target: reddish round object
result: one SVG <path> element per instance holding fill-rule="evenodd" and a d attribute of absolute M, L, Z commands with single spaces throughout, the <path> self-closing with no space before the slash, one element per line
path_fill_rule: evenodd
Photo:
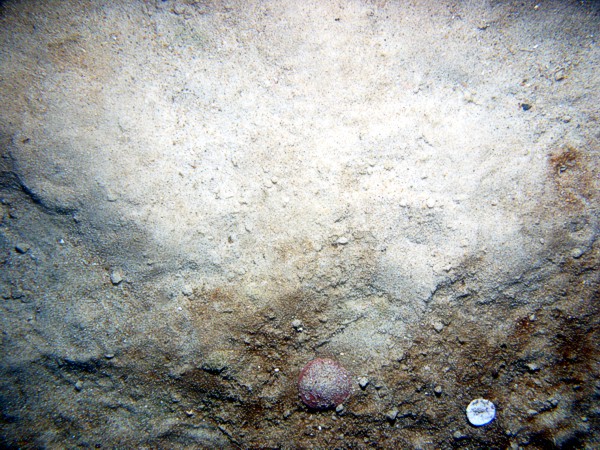
<path fill-rule="evenodd" d="M 318 358 L 309 362 L 301 371 L 298 380 L 299 395 L 304 403 L 310 408 L 321 410 L 333 408 L 344 402 L 351 393 L 352 389 L 351 377 L 348 371 L 336 361 L 329 359 Z"/>

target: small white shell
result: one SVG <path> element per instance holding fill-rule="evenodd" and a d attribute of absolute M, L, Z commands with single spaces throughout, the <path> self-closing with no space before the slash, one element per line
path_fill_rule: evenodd
<path fill-rule="evenodd" d="M 495 405 L 490 401 L 485 399 L 479 398 L 474 400 L 470 403 L 466 409 L 467 418 L 472 425 L 477 426 L 481 426 L 486 425 L 493 421 L 495 417 L 496 412 Z"/>

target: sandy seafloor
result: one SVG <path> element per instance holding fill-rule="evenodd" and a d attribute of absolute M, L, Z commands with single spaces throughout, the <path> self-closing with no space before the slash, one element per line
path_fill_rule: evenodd
<path fill-rule="evenodd" d="M 129 1 L 3 1 L 0 7 L 0 411 L 1 448 L 242 448 L 591 449 L 600 447 L 599 282 L 600 3 L 593 1 L 419 1 L 313 0 Z M 297 378 L 302 366 L 315 357 L 333 358 L 349 370 L 354 391 L 338 410 L 312 411 L 298 397 Z M 496 419 L 481 428 L 470 425 L 464 409 L 476 397 L 496 404 Z"/>

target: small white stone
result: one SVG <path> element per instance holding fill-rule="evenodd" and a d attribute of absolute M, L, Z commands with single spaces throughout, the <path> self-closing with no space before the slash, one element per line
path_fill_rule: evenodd
<path fill-rule="evenodd" d="M 426 203 L 428 208 L 434 208 L 436 203 L 435 200 L 436 199 L 429 198 Z"/>
<path fill-rule="evenodd" d="M 434 330 L 439 333 L 443 330 L 444 326 L 443 323 L 439 322 L 434 322 L 433 325 Z"/>
<path fill-rule="evenodd" d="M 113 270 L 110 275 L 110 279 L 113 285 L 117 285 L 121 283 L 123 280 L 123 274 L 121 270 L 119 269 L 113 269 Z"/>
<path fill-rule="evenodd" d="M 369 383 L 369 379 L 365 377 L 361 377 L 358 381 L 359 385 L 361 388 L 361 389 L 365 389 Z"/>
<path fill-rule="evenodd" d="M 348 244 L 349 240 L 347 237 L 343 236 L 341 237 L 339 237 L 336 242 L 337 244 L 344 245 Z"/>
<path fill-rule="evenodd" d="M 296 330 L 300 330 L 302 327 L 302 321 L 298 319 L 294 319 L 291 323 L 292 327 L 296 329 Z"/>
<path fill-rule="evenodd" d="M 477 426 L 481 426 L 486 425 L 493 421 L 495 417 L 496 412 L 495 405 L 490 401 L 485 399 L 479 398 L 474 400 L 470 403 L 466 409 L 467 418 L 472 425 Z"/>

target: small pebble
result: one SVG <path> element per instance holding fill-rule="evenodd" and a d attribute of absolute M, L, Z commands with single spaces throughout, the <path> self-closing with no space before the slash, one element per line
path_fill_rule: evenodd
<path fill-rule="evenodd" d="M 291 323 L 292 327 L 298 331 L 302 331 L 302 327 L 303 325 L 302 321 L 298 319 L 294 319 Z"/>
<path fill-rule="evenodd" d="M 436 203 L 435 200 L 430 198 L 430 199 L 427 200 L 426 204 L 429 209 L 434 208 Z"/>
<path fill-rule="evenodd" d="M 540 370 L 540 366 L 535 363 L 527 363 L 526 366 L 529 372 L 536 372 Z"/>
<path fill-rule="evenodd" d="M 16 244 L 15 249 L 18 253 L 23 254 L 24 254 L 31 248 L 29 244 L 21 242 L 20 242 Z"/>
<path fill-rule="evenodd" d="M 349 240 L 347 237 L 341 236 L 343 237 L 338 238 L 336 242 L 336 243 L 340 245 L 344 245 L 348 244 Z"/>
<path fill-rule="evenodd" d="M 83 388 L 83 382 L 80 380 L 75 383 L 75 388 L 77 391 L 81 391 Z"/>
<path fill-rule="evenodd" d="M 490 400 L 479 398 L 472 401 L 468 406 L 466 410 L 467 417 L 470 423 L 475 426 L 481 426 L 486 425 L 493 421 L 496 413 L 495 406 Z"/>
<path fill-rule="evenodd" d="M 182 294 L 185 296 L 190 296 L 193 294 L 193 290 L 190 285 L 185 284 L 182 289 Z"/>
<path fill-rule="evenodd" d="M 369 383 L 369 379 L 365 377 L 361 377 L 358 381 L 359 385 L 363 390 L 367 387 Z"/>
<path fill-rule="evenodd" d="M 335 409 L 336 413 L 340 414 L 341 413 L 344 411 L 344 405 L 342 404 L 338 404 L 340 405 L 337 405 Z"/>
<path fill-rule="evenodd" d="M 123 280 L 123 276 L 122 272 L 118 269 L 114 269 L 111 273 L 110 275 L 110 279 L 113 285 L 119 285 Z"/>
<path fill-rule="evenodd" d="M 112 353 L 108 353 L 104 355 L 106 359 L 110 359 L 114 358 L 115 355 Z"/>
<path fill-rule="evenodd" d="M 390 421 L 395 421 L 397 417 L 399 412 L 398 409 L 395 408 L 390 410 L 386 413 L 386 418 Z"/>
<path fill-rule="evenodd" d="M 434 389 L 434 393 L 438 396 L 442 395 L 443 389 L 440 385 L 436 385 Z"/>
<path fill-rule="evenodd" d="M 455 440 L 459 440 L 463 439 L 467 437 L 467 435 L 466 435 L 460 431 L 459 432 L 458 430 L 453 433 L 453 436 Z"/>
<path fill-rule="evenodd" d="M 444 326 L 441 322 L 436 322 L 432 324 L 435 331 L 439 333 L 443 330 Z"/>
<path fill-rule="evenodd" d="M 575 259 L 577 259 L 584 255 L 584 250 L 583 250 L 579 248 L 576 248 L 571 251 L 571 256 Z"/>

